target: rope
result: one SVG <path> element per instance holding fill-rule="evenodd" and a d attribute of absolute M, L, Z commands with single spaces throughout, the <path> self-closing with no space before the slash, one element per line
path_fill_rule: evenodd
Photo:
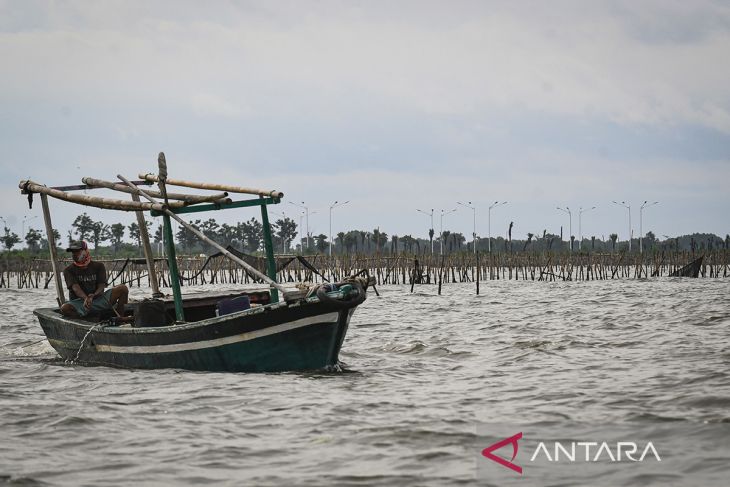
<path fill-rule="evenodd" d="M 148 277 L 148 274 L 141 274 L 137 277 L 132 276 L 129 280 L 122 280 L 119 285 L 131 285 L 135 280 L 139 280 L 143 278 Z"/>
<path fill-rule="evenodd" d="M 297 256 L 297 259 L 308 269 L 314 273 L 320 276 L 326 282 L 331 282 L 323 275 L 313 266 L 302 256 Z"/>
<path fill-rule="evenodd" d="M 260 258 L 249 255 L 239 251 L 232 246 L 228 245 L 225 249 L 240 259 L 245 260 L 251 265 L 255 266 Z M 180 274 L 180 279 L 186 281 L 191 281 L 199 277 L 209 264 L 211 260 L 226 255 L 221 252 L 218 252 L 209 256 L 208 257 L 201 268 L 191 277 L 185 277 Z M 247 275 L 256 281 L 261 281 L 258 277 L 252 275 L 244 268 Z"/>
<path fill-rule="evenodd" d="M 122 274 L 129 263 L 131 258 L 127 258 L 123 265 L 121 269 L 113 279 L 111 280 L 110 284 L 114 284 L 114 283 L 118 277 L 119 278 Z M 112 271 L 112 273 L 115 267 L 116 269 L 117 262 L 115 261 L 114 267 Z"/>
<path fill-rule="evenodd" d="M 276 273 L 280 272 L 287 267 L 290 263 L 294 261 L 296 259 L 293 257 L 289 258 L 288 258 L 284 261 L 280 262 L 276 269 Z"/>
<path fill-rule="evenodd" d="M 32 210 L 33 198 L 33 194 L 28 188 L 31 183 L 30 179 L 28 179 L 23 186 L 23 191 L 27 192 L 27 198 L 30 210 L 31 208 Z"/>
<path fill-rule="evenodd" d="M 73 364 L 77 361 L 79 357 L 85 341 L 86 339 L 89 335 L 95 328 L 103 326 L 106 323 L 98 323 L 90 328 L 84 336 L 81 342 L 78 350 L 74 359 L 73 359 L 69 362 L 68 360 L 65 362 L 72 364 Z"/>

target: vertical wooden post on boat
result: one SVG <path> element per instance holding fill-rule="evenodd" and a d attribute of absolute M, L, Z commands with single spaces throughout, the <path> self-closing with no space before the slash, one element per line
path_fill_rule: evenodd
<path fill-rule="evenodd" d="M 152 291 L 152 296 L 155 298 L 160 298 L 164 295 L 159 290 L 154 261 L 151 248 L 149 236 L 143 212 L 141 211 L 135 211 L 139 228 L 140 236 L 148 269 L 148 274 Z M 138 194 L 132 194 L 132 199 L 137 202 L 141 201 Z"/>
<path fill-rule="evenodd" d="M 47 195 L 43 193 L 40 194 L 44 220 L 48 243 L 52 268 L 54 273 L 57 294 L 57 298 L 60 308 L 65 302 L 65 295 L 61 277 L 61 273 L 58 261 L 57 252 L 48 203 Z"/>
<path fill-rule="evenodd" d="M 173 294 L 177 322 L 184 322 L 185 320 L 180 286 L 180 282 L 171 223 L 169 215 L 165 212 L 163 215 L 163 228 L 170 272 L 170 277 Z M 160 152 L 158 156 L 158 164 L 159 176 L 158 185 L 164 200 L 166 206 L 168 201 L 165 182 L 167 178 L 167 172 L 166 161 L 164 153 Z"/>
<path fill-rule="evenodd" d="M 176 259 L 176 255 L 170 218 L 166 213 L 163 217 L 163 227 L 165 246 L 168 258 L 168 264 L 170 272 L 170 282 L 173 292 L 176 316 L 176 320 L 181 322 L 185 321 L 180 286 L 180 282 Z"/>
<path fill-rule="evenodd" d="M 261 207 L 262 222 L 263 226 L 264 242 L 267 266 L 267 275 L 274 281 L 276 281 L 276 267 L 273 248 L 273 243 L 266 204 L 262 202 Z M 272 302 L 279 302 L 278 289 L 271 287 L 271 294 Z M 264 197 L 259 196 L 263 201 Z"/>

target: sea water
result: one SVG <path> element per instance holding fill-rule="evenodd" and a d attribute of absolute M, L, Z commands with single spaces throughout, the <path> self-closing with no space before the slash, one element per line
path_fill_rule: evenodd
<path fill-rule="evenodd" d="M 730 279 L 663 279 L 577 282 L 483 281 L 479 296 L 473 284 L 449 284 L 439 297 L 436 286 L 383 286 L 355 311 L 340 358 L 346 370 L 256 374 L 191 372 L 182 370 L 133 370 L 65 364 L 47 343 L 31 309 L 54 303 L 52 290 L 0 289 L 0 483 L 31 485 L 424 485 L 502 485 L 487 469 L 503 469 L 479 454 L 495 440 L 486 433 L 492 427 L 528 431 L 544 423 L 553 431 L 618 427 L 643 445 L 648 427 L 666 432 L 653 439 L 663 461 L 642 472 L 625 463 L 605 461 L 595 485 L 714 485 L 730 473 L 730 458 L 722 447 L 730 444 Z M 571 482 L 571 464 L 560 465 L 563 478 L 552 485 L 586 485 Z M 669 452 L 685 451 L 682 462 L 673 462 Z M 529 467 L 524 450 L 513 462 Z M 147 290 L 134 288 L 132 297 L 145 297 Z M 500 455 L 510 461 L 510 448 Z"/>

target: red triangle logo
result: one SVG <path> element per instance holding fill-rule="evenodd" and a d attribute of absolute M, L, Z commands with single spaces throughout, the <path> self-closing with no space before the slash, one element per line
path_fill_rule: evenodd
<path fill-rule="evenodd" d="M 522 467 L 512 463 L 516 456 L 518 451 L 518 440 L 522 438 L 523 434 L 521 432 L 513 436 L 500 441 L 482 450 L 482 455 L 487 458 L 515 471 L 522 475 Z M 508 461 L 491 453 L 507 445 L 508 444 L 512 444 L 513 448 L 513 454 L 511 460 Z"/>

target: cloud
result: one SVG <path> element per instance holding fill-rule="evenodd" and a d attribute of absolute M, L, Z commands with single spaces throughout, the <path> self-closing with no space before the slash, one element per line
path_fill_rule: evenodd
<path fill-rule="evenodd" d="M 239 118 L 243 115 L 243 110 L 235 105 L 220 97 L 209 93 L 200 93 L 192 96 L 191 103 L 194 113 L 203 116 L 217 116 L 234 119 Z"/>
<path fill-rule="evenodd" d="M 363 211 L 352 223 L 365 226 L 405 217 L 387 214 L 407 205 L 448 206 L 458 199 L 509 199 L 528 221 L 539 207 L 535 221 L 555 219 L 550 201 L 576 206 L 624 192 L 623 199 L 643 199 L 648 191 L 664 202 L 679 196 L 704 208 L 720 208 L 729 202 L 720 176 L 726 176 L 730 145 L 730 65 L 724 60 L 730 47 L 730 8 L 714 2 L 578 2 L 572 3 L 456 2 L 416 2 L 218 3 L 213 7 L 195 2 L 29 2 L 0 4 L 0 56 L 3 60 L 0 95 L 0 143 L 4 149 L 0 169 L 7 179 L 69 177 L 74 184 L 80 175 L 113 176 L 121 168 L 154 170 L 157 151 L 167 151 L 172 170 L 189 179 L 225 179 L 247 186 L 274 172 L 269 184 L 302 200 L 354 198 L 349 211 Z M 719 211 L 702 212 L 695 207 L 675 213 L 676 228 L 690 227 L 693 213 L 724 221 Z"/>
<path fill-rule="evenodd" d="M 600 116 L 622 123 L 696 123 L 730 133 L 728 110 L 730 68 L 723 60 L 729 43 L 728 10 L 708 3 L 705 8 L 624 3 L 613 9 L 599 4 L 572 9 L 545 5 L 483 8 L 469 2 L 452 7 L 430 5 L 417 15 L 399 8 L 389 17 L 376 15 L 387 8 L 377 2 L 354 12 L 349 7 L 312 9 L 295 22 L 287 9 L 226 8 L 221 12 L 185 4 L 171 17 L 159 4 L 147 12 L 136 4 L 118 3 L 114 15 L 99 7 L 55 8 L 55 15 L 47 14 L 45 28 L 2 34 L 2 55 L 13 68 L 6 81 L 16 92 L 99 97 L 118 96 L 191 106 L 192 111 L 232 116 L 249 103 L 270 114 L 317 109 L 324 117 L 351 103 L 354 96 L 372 107 L 404 107 L 426 114 L 466 114 L 498 108 L 523 108 L 575 116 Z M 684 32 L 672 43 L 648 42 L 635 33 L 653 31 L 652 40 L 665 32 Z M 303 7 L 291 4 L 295 12 Z"/>

